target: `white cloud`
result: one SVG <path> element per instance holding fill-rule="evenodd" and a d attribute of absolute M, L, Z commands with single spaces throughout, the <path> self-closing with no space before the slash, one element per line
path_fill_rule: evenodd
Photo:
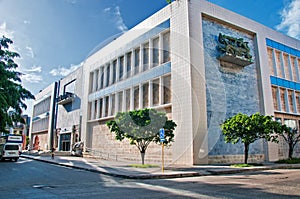
<path fill-rule="evenodd" d="M 115 24 L 120 31 L 124 32 L 128 30 L 127 26 L 125 24 L 120 11 L 120 7 L 118 6 L 117 5 L 114 9 L 110 8 L 105 8 L 104 11 L 105 12 L 111 15 L 112 15 L 113 19 L 113 20 L 115 23 Z"/>
<path fill-rule="evenodd" d="M 24 20 L 23 23 L 26 24 L 30 24 L 32 22 L 28 20 Z"/>
<path fill-rule="evenodd" d="M 34 58 L 34 56 L 35 56 L 32 48 L 28 46 L 26 46 L 27 51 L 28 51 L 26 55 L 32 58 Z"/>
<path fill-rule="evenodd" d="M 33 66 L 29 69 L 25 69 L 24 71 L 29 72 L 34 72 L 41 73 L 42 71 L 42 67 L 40 66 Z"/>
<path fill-rule="evenodd" d="M 14 35 L 13 37 L 14 31 L 8 29 L 7 26 L 6 22 L 2 22 L 4 23 L 0 24 L 0 37 L 4 36 L 8 38 L 13 39 Z"/>
<path fill-rule="evenodd" d="M 29 73 L 27 74 L 23 74 L 21 78 L 22 80 L 22 82 L 37 83 L 41 82 L 43 80 L 41 75 L 36 74 L 32 73 L 31 74 Z"/>
<path fill-rule="evenodd" d="M 105 12 L 108 12 L 112 9 L 109 7 L 104 9 Z"/>
<path fill-rule="evenodd" d="M 280 12 L 281 18 L 281 23 L 275 27 L 277 28 L 275 29 L 286 32 L 286 34 L 290 36 L 295 38 L 300 39 L 300 0 L 293 0 L 287 5 L 286 5 L 284 9 Z"/>
<path fill-rule="evenodd" d="M 54 69 L 51 70 L 50 73 L 52 76 L 66 76 L 77 69 L 83 65 L 83 62 L 77 65 L 72 65 L 68 68 L 59 66 L 58 68 Z"/>
<path fill-rule="evenodd" d="M 25 69 L 22 71 L 24 71 L 21 77 L 22 78 L 22 82 L 37 83 L 41 82 L 43 79 L 41 75 L 39 73 L 43 72 L 42 71 L 42 67 L 40 66 L 33 66 L 29 69 Z"/>

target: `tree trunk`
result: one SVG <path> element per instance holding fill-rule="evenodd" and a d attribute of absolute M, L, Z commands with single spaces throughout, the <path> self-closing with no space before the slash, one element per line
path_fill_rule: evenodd
<path fill-rule="evenodd" d="M 293 149 L 294 149 L 292 144 L 289 144 L 289 149 L 288 158 L 291 159 L 292 159 L 293 153 Z"/>
<path fill-rule="evenodd" d="M 140 154 L 141 154 L 142 161 L 142 165 L 144 165 L 145 152 L 141 152 Z"/>
<path fill-rule="evenodd" d="M 244 144 L 244 148 L 245 146 L 244 151 L 244 163 L 247 164 L 248 158 L 249 144 L 245 143 Z"/>

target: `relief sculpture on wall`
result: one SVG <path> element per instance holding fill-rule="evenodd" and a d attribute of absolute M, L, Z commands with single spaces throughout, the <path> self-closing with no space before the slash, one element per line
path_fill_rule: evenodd
<path fill-rule="evenodd" d="M 219 58 L 220 60 L 228 62 L 239 65 L 240 66 L 246 66 L 253 63 L 252 60 L 252 56 L 250 53 L 250 49 L 248 45 L 248 42 L 245 42 L 243 38 L 236 38 L 220 33 L 219 32 L 218 41 L 219 42 L 217 47 L 218 49 L 222 54 Z"/>

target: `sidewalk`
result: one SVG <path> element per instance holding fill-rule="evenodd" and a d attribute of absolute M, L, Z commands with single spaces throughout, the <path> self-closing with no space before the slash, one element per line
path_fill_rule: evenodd
<path fill-rule="evenodd" d="M 70 156 L 56 156 L 52 160 L 50 155 L 43 156 L 37 155 L 26 154 L 22 154 L 21 157 L 58 165 L 99 173 L 107 175 L 129 179 L 160 179 L 171 178 L 190 177 L 201 176 L 216 175 L 233 174 L 252 171 L 268 170 L 279 169 L 300 169 L 300 164 L 295 164 L 291 165 L 285 164 L 273 164 L 271 163 L 263 166 L 259 166 L 243 168 L 236 168 L 228 166 L 210 165 L 200 165 L 188 167 L 184 167 L 166 166 L 163 173 L 161 167 L 149 168 L 135 168 L 131 166 L 132 162 L 130 163 L 104 160 L 95 158 L 89 158 Z"/>

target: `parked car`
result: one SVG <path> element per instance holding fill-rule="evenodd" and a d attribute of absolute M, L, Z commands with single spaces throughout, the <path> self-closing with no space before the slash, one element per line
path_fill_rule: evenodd
<path fill-rule="evenodd" d="M 17 161 L 18 160 L 20 155 L 19 144 L 15 143 L 7 143 L 3 144 L 0 144 L 0 161 L 2 161 L 6 159 Z"/>

